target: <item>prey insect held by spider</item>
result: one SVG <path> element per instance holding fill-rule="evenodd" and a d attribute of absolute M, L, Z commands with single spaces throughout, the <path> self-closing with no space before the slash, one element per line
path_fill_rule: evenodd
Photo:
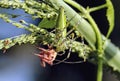
<path fill-rule="evenodd" d="M 57 52 L 49 46 L 48 45 L 48 49 L 40 48 L 42 47 L 37 47 L 40 51 L 40 53 L 38 54 L 34 54 L 40 57 L 41 62 L 41 66 L 46 67 L 46 63 L 50 64 L 48 65 L 53 65 L 53 61 L 54 61 L 57 55 Z"/>

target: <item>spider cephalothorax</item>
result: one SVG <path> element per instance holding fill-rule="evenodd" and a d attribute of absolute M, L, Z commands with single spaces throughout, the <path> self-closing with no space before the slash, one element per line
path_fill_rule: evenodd
<path fill-rule="evenodd" d="M 57 52 L 49 46 L 48 45 L 48 49 L 46 49 L 39 47 L 37 48 L 41 51 L 40 52 L 39 54 L 34 54 L 38 56 L 39 56 L 41 61 L 41 64 L 44 68 L 46 66 L 46 62 L 47 63 L 51 65 L 53 65 L 53 61 L 54 61 L 57 55 Z"/>

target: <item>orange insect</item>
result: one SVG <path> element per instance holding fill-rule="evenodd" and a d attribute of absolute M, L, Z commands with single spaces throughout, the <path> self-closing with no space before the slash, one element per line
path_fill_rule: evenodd
<path fill-rule="evenodd" d="M 37 47 L 40 51 L 40 53 L 38 54 L 34 54 L 40 57 L 41 62 L 41 66 L 45 67 L 47 62 L 48 64 L 53 65 L 53 61 L 54 61 L 57 55 L 57 52 L 49 46 L 48 45 L 48 49 L 40 48 L 42 47 Z"/>

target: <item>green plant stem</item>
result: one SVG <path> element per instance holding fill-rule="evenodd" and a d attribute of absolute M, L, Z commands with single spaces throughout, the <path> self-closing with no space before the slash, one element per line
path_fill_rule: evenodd
<path fill-rule="evenodd" d="M 84 8 L 80 7 L 81 5 L 72 0 L 64 0 L 64 1 L 73 6 L 77 9 L 82 12 L 84 12 Z M 90 13 L 104 8 L 107 7 L 107 4 L 105 4 L 95 7 L 90 8 L 86 11 Z"/>
<path fill-rule="evenodd" d="M 103 69 L 102 71 L 103 65 L 103 63 L 101 57 L 103 57 L 103 53 L 104 55 L 103 50 L 102 37 L 102 36 L 99 30 L 97 25 L 94 21 L 94 20 L 89 14 L 89 12 L 86 16 L 88 20 L 91 24 L 96 33 L 97 38 L 96 36 L 97 40 L 97 44 L 98 58 L 98 64 L 97 77 L 97 81 L 102 81 Z"/>
<path fill-rule="evenodd" d="M 90 8 L 89 7 L 88 12 L 93 12 L 104 8 L 108 6 L 105 4 L 102 5 L 96 7 Z"/>
<path fill-rule="evenodd" d="M 71 5 L 77 9 L 82 12 L 84 12 L 84 8 L 80 7 L 80 4 L 79 4 L 72 0 L 64 0 L 65 2 Z"/>
<path fill-rule="evenodd" d="M 99 58 L 98 57 L 98 62 L 97 75 L 97 81 L 102 81 L 103 73 L 103 59 Z"/>

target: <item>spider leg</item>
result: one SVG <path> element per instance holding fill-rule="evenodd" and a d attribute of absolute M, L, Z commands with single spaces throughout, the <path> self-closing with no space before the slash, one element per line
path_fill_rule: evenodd
<path fill-rule="evenodd" d="M 83 60 L 81 61 L 75 61 L 73 62 L 69 61 L 65 61 L 62 63 L 74 64 L 78 63 L 82 63 L 86 61 Z M 62 60 L 55 60 L 59 62 Z M 56 65 L 55 63 L 54 65 Z"/>
<path fill-rule="evenodd" d="M 61 56 L 65 54 L 65 51 L 62 52 L 64 53 L 56 54 L 60 56 Z"/>
<path fill-rule="evenodd" d="M 68 52 L 67 57 L 60 61 L 54 64 L 59 64 L 66 61 L 70 56 L 71 51 L 71 47 L 69 50 L 69 54 Z M 57 60 L 56 59 L 56 61 L 57 61 Z"/>
<path fill-rule="evenodd" d="M 62 60 L 55 60 L 59 62 L 55 63 L 55 64 L 59 64 L 63 62 L 64 63 L 81 63 L 85 61 L 82 61 L 72 62 L 68 62 L 66 61 L 70 56 L 72 49 L 70 44 L 69 48 L 70 46 L 68 54 L 67 53 L 67 57 Z M 72 39 L 70 42 L 71 44 L 73 39 L 74 40 L 77 39 L 72 37 Z M 62 56 L 64 54 L 59 54 Z"/>
<path fill-rule="evenodd" d="M 34 55 L 41 57 L 42 57 L 42 55 L 34 53 Z"/>
<path fill-rule="evenodd" d="M 3 49 L 3 53 L 6 53 L 7 50 L 4 48 Z"/>
<path fill-rule="evenodd" d="M 47 63 L 51 65 L 53 65 L 53 61 L 45 58 L 46 59 L 42 59 L 42 61 Z"/>
<path fill-rule="evenodd" d="M 62 63 L 67 63 L 72 64 L 81 63 L 85 62 L 85 60 L 75 61 L 76 62 L 65 61 L 70 57 L 71 49 L 70 47 L 68 55 L 67 56 L 67 57 L 62 60 L 56 60 L 58 59 L 54 60 L 58 62 L 54 64 L 54 65 Z"/>
<path fill-rule="evenodd" d="M 46 65 L 45 61 L 41 60 L 41 63 L 40 63 L 42 67 L 46 67 Z"/>
<path fill-rule="evenodd" d="M 43 51 L 48 51 L 45 49 L 40 47 L 36 47 L 40 50 Z"/>
<path fill-rule="evenodd" d="M 55 61 L 48 58 L 43 57 L 45 56 L 38 54 L 34 54 L 40 57 L 41 62 L 41 66 L 45 67 L 47 65 L 44 63 L 47 63 L 51 65 L 53 65 L 53 61 Z"/>

